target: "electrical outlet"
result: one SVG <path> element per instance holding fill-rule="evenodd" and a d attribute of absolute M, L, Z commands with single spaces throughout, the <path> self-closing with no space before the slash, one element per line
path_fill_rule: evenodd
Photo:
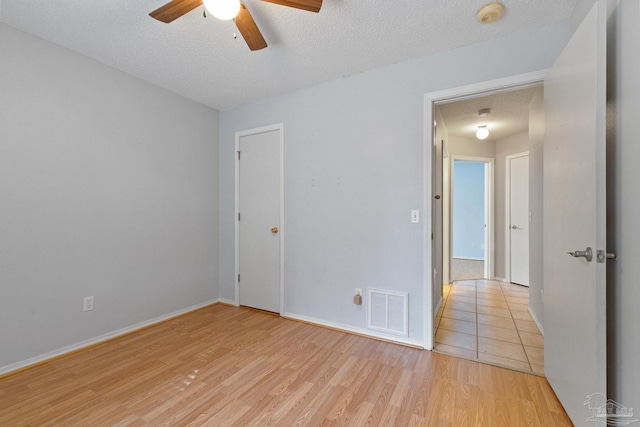
<path fill-rule="evenodd" d="M 94 297 L 92 296 L 86 296 L 88 297 L 84 297 L 83 304 L 83 311 L 88 311 L 93 310 L 94 306 Z"/>
<path fill-rule="evenodd" d="M 354 295 L 358 295 L 362 296 L 362 289 L 360 288 L 355 288 L 355 292 Z"/>

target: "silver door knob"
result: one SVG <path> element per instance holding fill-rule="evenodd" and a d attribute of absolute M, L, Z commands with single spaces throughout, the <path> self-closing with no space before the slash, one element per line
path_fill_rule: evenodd
<path fill-rule="evenodd" d="M 570 255 L 575 258 L 583 257 L 584 258 L 589 262 L 591 262 L 593 258 L 592 248 L 588 247 L 584 251 L 566 252 Z"/>
<path fill-rule="evenodd" d="M 515 226 L 517 225 L 513 225 L 512 224 L 511 229 L 515 230 L 519 228 L 520 227 Z"/>

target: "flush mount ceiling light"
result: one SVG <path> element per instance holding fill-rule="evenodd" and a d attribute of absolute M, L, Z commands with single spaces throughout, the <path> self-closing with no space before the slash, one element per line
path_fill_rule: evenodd
<path fill-rule="evenodd" d="M 476 133 L 476 137 L 481 140 L 482 140 L 486 139 L 489 135 L 489 131 L 486 125 L 479 125 Z"/>
<path fill-rule="evenodd" d="M 482 125 L 478 125 L 478 128 L 476 132 L 476 137 L 481 140 L 482 140 L 486 139 L 489 135 L 489 131 L 486 124 Z M 491 109 L 489 108 L 486 108 L 478 110 L 478 114 L 479 118 L 484 119 L 491 113 Z"/>
<path fill-rule="evenodd" d="M 501 18 L 504 13 L 504 4 L 497 2 L 492 2 L 484 6 L 478 11 L 477 18 L 480 23 L 484 24 L 488 24 L 493 22 Z"/>
<path fill-rule="evenodd" d="M 229 20 L 235 18 L 238 14 L 240 10 L 240 0 L 202 0 L 206 10 L 212 15 L 217 18 L 221 20 Z"/>

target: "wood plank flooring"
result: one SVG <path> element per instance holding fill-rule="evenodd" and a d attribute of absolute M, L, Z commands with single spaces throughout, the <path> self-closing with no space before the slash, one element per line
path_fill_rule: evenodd
<path fill-rule="evenodd" d="M 169 321 L 0 379 L 0 426 L 371 426 L 572 426 L 545 378 L 453 357 L 379 341 L 289 320 L 254 310 L 217 304 Z"/>

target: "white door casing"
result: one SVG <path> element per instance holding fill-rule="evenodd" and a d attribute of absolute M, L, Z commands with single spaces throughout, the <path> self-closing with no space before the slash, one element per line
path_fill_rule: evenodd
<path fill-rule="evenodd" d="M 499 91 L 514 90 L 534 86 L 542 82 L 548 70 L 540 70 L 533 72 L 511 76 L 425 94 L 424 99 L 424 106 L 425 116 L 423 133 L 424 137 L 423 146 L 424 151 L 423 155 L 425 171 L 431 171 L 433 167 L 434 156 L 433 125 L 435 117 L 435 104 L 438 103 L 458 101 L 482 96 Z M 431 238 L 432 230 L 432 200 L 434 196 L 432 189 L 432 173 L 424 173 L 425 203 L 426 214 L 423 241 L 425 261 L 423 280 L 423 286 L 425 298 L 423 307 L 425 331 L 424 348 L 432 351 L 434 342 L 434 319 L 433 300 L 432 251 L 442 249 L 433 247 L 434 242 Z"/>
<path fill-rule="evenodd" d="M 508 266 L 507 279 L 511 282 L 529 287 L 529 159 L 528 152 L 506 156 L 506 180 L 507 186 L 506 190 L 507 228 L 506 254 L 508 258 L 506 264 Z"/>
<path fill-rule="evenodd" d="M 283 150 L 283 125 L 280 124 L 236 133 L 236 304 L 279 313 L 283 313 L 283 282 L 284 263 L 283 258 L 283 176 L 282 172 Z"/>
<path fill-rule="evenodd" d="M 606 123 L 606 2 L 598 1 L 581 24 L 557 60 L 545 81 L 544 96 L 546 130 L 544 146 L 544 315 L 545 324 L 544 370 L 548 380 L 575 425 L 593 425 L 585 419 L 593 414 L 585 401 L 595 393 L 607 394 L 606 334 L 606 264 L 597 262 L 596 250 L 605 249 L 606 237 L 605 151 Z M 588 246 L 593 252 L 593 260 L 572 257 L 567 252 L 584 251 Z"/>

